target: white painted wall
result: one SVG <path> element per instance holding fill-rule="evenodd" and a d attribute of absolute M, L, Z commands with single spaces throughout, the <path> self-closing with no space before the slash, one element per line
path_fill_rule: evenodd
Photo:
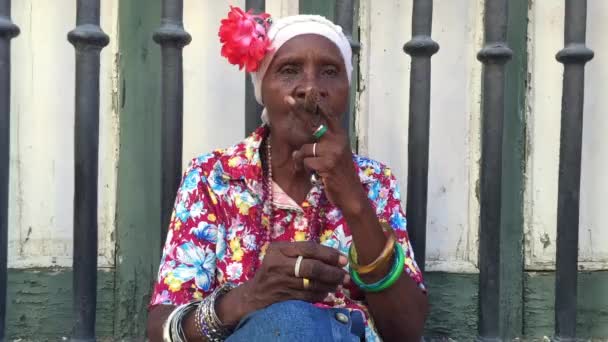
<path fill-rule="evenodd" d="M 526 233 L 526 268 L 531 269 L 554 269 L 556 246 L 557 202 L 562 80 L 563 66 L 555 60 L 555 53 L 563 48 L 564 4 L 560 1 L 534 1 L 530 11 L 531 17 L 529 51 L 529 68 L 531 79 L 528 100 L 528 141 L 529 153 L 527 162 L 525 215 Z M 608 14 L 608 2 L 601 0 L 589 0 L 588 5 L 587 45 L 595 51 L 595 57 L 586 65 L 585 97 L 583 137 L 579 250 L 579 269 L 608 269 L 608 213 L 603 206 L 604 197 L 608 192 L 608 180 L 605 176 L 608 165 L 608 118 L 605 114 L 608 99 L 605 95 L 608 76 L 608 42 L 605 37 L 608 27 L 605 19 Z"/>
<path fill-rule="evenodd" d="M 11 177 L 9 219 L 9 267 L 71 266 L 72 239 L 74 82 L 74 52 L 65 35 L 75 26 L 75 7 L 72 0 L 22 0 L 13 2 L 13 20 L 21 29 L 21 35 L 12 41 L 12 68 Z M 428 270 L 477 272 L 478 225 L 479 205 L 475 193 L 479 173 L 480 143 L 480 63 L 474 58 L 482 43 L 482 0 L 436 0 L 434 8 L 433 38 L 440 44 L 440 50 L 432 59 L 431 120 L 427 252 Z M 563 44 L 563 5 L 556 1 L 535 1 L 530 8 L 529 45 L 529 68 L 532 75 L 528 97 L 528 141 L 525 202 L 526 264 L 527 269 L 551 269 L 554 263 L 560 102 L 562 66 L 553 57 Z M 407 137 L 410 58 L 401 49 L 410 38 L 412 0 L 360 0 L 361 54 L 361 91 L 357 100 L 357 129 L 360 152 L 391 165 L 400 181 L 404 202 L 407 186 Z M 228 12 L 228 4 L 243 6 L 245 1 L 209 1 L 185 0 L 185 29 L 193 35 L 193 42 L 184 48 L 184 165 L 192 158 L 215 148 L 228 146 L 243 138 L 245 74 L 221 58 L 217 33 L 219 22 Z M 607 105 L 603 90 L 608 75 L 608 42 L 603 36 L 608 24 L 602 19 L 608 12 L 608 3 L 602 0 L 589 0 L 588 44 L 597 54 L 587 66 L 581 206 L 580 265 L 587 269 L 608 268 L 608 231 L 601 228 L 608 223 L 608 213 L 602 209 L 602 195 L 608 193 L 608 180 L 602 176 L 608 167 L 608 119 L 600 110 Z M 102 2 L 102 28 L 111 36 L 111 45 L 102 50 L 101 86 L 99 234 L 100 242 L 99 264 L 103 267 L 112 266 L 118 141 L 118 117 L 112 106 L 116 88 L 115 55 L 117 51 L 117 0 Z M 266 10 L 276 16 L 298 13 L 298 0 L 268 0 Z"/>
<path fill-rule="evenodd" d="M 479 141 L 479 85 L 480 63 L 474 58 L 481 45 L 481 6 L 478 1 L 454 0 L 435 2 L 432 38 L 440 44 L 440 50 L 432 59 L 431 114 L 428 199 L 427 264 L 429 270 L 476 272 L 478 217 L 479 204 L 474 193 L 475 183 L 478 177 Z M 390 1 L 361 0 L 362 88 L 358 103 L 358 134 L 360 138 L 360 153 L 368 155 L 391 166 L 400 182 L 404 203 L 407 187 L 407 164 L 410 58 L 402 50 L 403 44 L 411 39 L 412 0 Z"/>
<path fill-rule="evenodd" d="M 73 225 L 74 163 L 74 49 L 67 40 L 67 33 L 74 28 L 76 15 L 74 0 L 19 0 L 12 3 L 12 19 L 21 28 L 21 34 L 12 40 L 11 129 L 9 216 L 9 267 L 71 266 Z M 101 88 L 99 174 L 99 266 L 112 266 L 114 247 L 111 236 L 114 229 L 116 182 L 116 167 L 118 148 L 118 118 L 111 105 L 115 87 L 114 56 L 117 50 L 117 0 L 102 2 L 101 26 L 111 39 L 111 43 L 101 53 Z"/>
<path fill-rule="evenodd" d="M 217 36 L 220 20 L 226 17 L 230 5 L 245 8 L 245 0 L 203 2 L 196 0 L 186 0 L 184 4 L 184 24 L 186 29 L 193 37 L 192 41 L 184 50 L 184 133 L 183 164 L 186 165 L 192 158 L 215 149 L 230 146 L 242 139 L 245 134 L 244 115 L 245 73 L 227 62 L 220 54 L 221 45 Z M 267 0 L 266 5 L 266 12 L 281 15 L 298 14 L 298 0 Z"/>

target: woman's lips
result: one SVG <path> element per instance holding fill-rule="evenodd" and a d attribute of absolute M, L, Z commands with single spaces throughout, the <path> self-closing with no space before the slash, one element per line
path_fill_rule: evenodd
<path fill-rule="evenodd" d="M 305 97 L 304 102 L 304 110 L 312 114 L 314 119 L 310 121 L 311 127 L 312 130 L 316 129 L 320 123 L 321 119 L 319 111 L 319 104 L 318 104 L 320 96 L 317 90 L 313 88 L 308 91 Z"/>
<path fill-rule="evenodd" d="M 311 133 L 315 131 L 322 122 L 322 120 L 319 105 L 320 96 L 317 90 L 313 88 L 308 88 L 306 94 L 303 100 L 298 99 L 298 100 L 291 96 L 286 96 L 285 101 L 294 108 L 293 112 L 309 129 Z"/>

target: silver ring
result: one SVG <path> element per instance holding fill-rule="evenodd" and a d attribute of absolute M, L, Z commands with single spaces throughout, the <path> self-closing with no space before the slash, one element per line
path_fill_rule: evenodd
<path fill-rule="evenodd" d="M 303 256 L 298 256 L 297 260 L 296 261 L 294 269 L 295 277 L 298 278 L 300 277 L 300 269 L 303 258 Z"/>
<path fill-rule="evenodd" d="M 314 143 L 313 146 L 313 157 L 317 158 L 315 157 L 317 157 L 316 150 L 317 143 Z"/>

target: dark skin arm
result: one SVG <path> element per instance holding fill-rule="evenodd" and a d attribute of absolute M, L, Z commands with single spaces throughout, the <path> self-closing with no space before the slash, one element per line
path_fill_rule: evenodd
<path fill-rule="evenodd" d="M 329 292 L 335 292 L 337 287 L 348 281 L 348 276 L 342 268 L 347 264 L 347 259 L 336 250 L 313 242 L 281 242 L 269 244 L 263 263 L 253 278 L 217 299 L 215 310 L 222 323 L 233 327 L 246 315 L 275 303 L 292 299 L 305 301 L 313 303 L 322 301 Z M 152 309 L 149 314 L 147 328 L 147 335 L 151 341 L 162 341 L 162 326 L 176 306 L 160 305 Z M 196 329 L 194 311 L 185 318 L 183 326 L 188 341 L 204 341 Z M 300 269 L 301 276 L 311 279 L 311 288 L 304 291 L 302 279 L 294 277 L 294 269 L 296 258 L 301 255 L 304 257 Z"/>
<path fill-rule="evenodd" d="M 373 208 L 362 186 L 352 186 L 361 182 L 353 164 L 352 155 L 346 134 L 339 123 L 338 118 L 327 114 L 329 110 L 319 103 L 319 111 L 329 129 L 316 146 L 317 157 L 313 157 L 313 144 L 303 145 L 301 149 L 294 154 L 294 162 L 318 174 L 322 177 L 328 199 L 342 211 L 353 237 L 353 242 L 357 247 L 358 260 L 362 264 L 369 264 L 380 255 L 387 240 Z M 393 286 L 379 293 L 367 293 L 366 298 L 369 308 L 379 332 L 385 341 L 417 341 L 421 338 L 428 309 L 428 298 L 417 286 L 414 280 L 404 273 Z M 387 274 L 388 266 L 361 277 L 363 281 L 370 283 L 379 280 Z M 290 99 L 286 100 L 296 107 L 300 104 Z"/>

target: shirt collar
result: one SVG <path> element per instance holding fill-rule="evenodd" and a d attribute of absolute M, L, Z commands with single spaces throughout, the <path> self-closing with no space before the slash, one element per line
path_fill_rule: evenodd
<path fill-rule="evenodd" d="M 262 125 L 255 130 L 252 134 L 240 142 L 227 149 L 220 159 L 225 176 L 232 180 L 244 180 L 252 189 L 256 188 L 255 183 L 261 182 L 262 174 L 262 165 L 260 155 L 260 147 L 264 137 L 268 134 L 269 129 L 266 125 Z M 365 158 L 354 155 L 353 158 L 361 183 L 366 184 L 376 181 L 374 176 L 370 172 L 370 168 Z"/>

